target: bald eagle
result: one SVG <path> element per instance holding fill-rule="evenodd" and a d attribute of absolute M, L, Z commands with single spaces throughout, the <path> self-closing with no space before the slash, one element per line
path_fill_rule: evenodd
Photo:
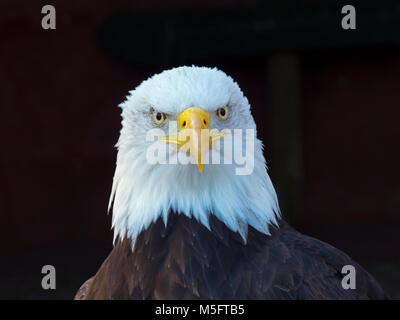
<path fill-rule="evenodd" d="M 114 247 L 96 274 L 82 285 L 74 299 L 384 299 L 386 295 L 376 280 L 348 256 L 332 246 L 297 232 L 282 219 L 276 194 L 268 174 L 261 141 L 256 137 L 256 127 L 248 101 L 235 81 L 219 69 L 193 66 L 174 68 L 153 76 L 140 84 L 120 106 L 122 110 L 122 127 L 117 145 L 118 154 L 109 207 L 113 210 Z M 355 286 L 351 288 L 343 286 L 343 266 L 354 267 Z M 237 159 L 249 144 L 248 170 L 238 171 L 248 164 Z M 153 161 L 160 155 L 165 151 L 164 161 Z M 176 161 L 176 155 L 189 161 Z"/>

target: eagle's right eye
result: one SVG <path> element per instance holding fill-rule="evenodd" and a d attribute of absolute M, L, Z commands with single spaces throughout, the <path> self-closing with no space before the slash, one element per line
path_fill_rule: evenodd
<path fill-rule="evenodd" d="M 152 113 L 152 117 L 154 125 L 159 126 L 160 126 L 167 120 L 167 116 L 163 113 L 155 110 Z"/>

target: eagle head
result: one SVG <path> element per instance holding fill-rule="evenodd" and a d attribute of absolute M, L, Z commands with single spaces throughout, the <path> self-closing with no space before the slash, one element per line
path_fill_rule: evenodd
<path fill-rule="evenodd" d="M 256 136 L 256 125 L 250 110 L 250 105 L 237 83 L 223 72 L 215 68 L 185 66 L 165 71 L 144 81 L 128 95 L 126 99 L 120 106 L 122 110 L 122 127 L 117 145 L 118 151 L 116 168 L 109 205 L 113 204 L 113 219 L 114 237 L 131 238 L 133 243 L 140 232 L 161 217 L 167 223 L 169 212 L 173 211 L 194 218 L 209 229 L 209 216 L 213 214 L 234 232 L 239 232 L 245 242 L 249 225 L 263 233 L 269 234 L 269 224 L 277 224 L 276 219 L 280 214 L 276 193 L 267 172 L 262 143 Z"/>

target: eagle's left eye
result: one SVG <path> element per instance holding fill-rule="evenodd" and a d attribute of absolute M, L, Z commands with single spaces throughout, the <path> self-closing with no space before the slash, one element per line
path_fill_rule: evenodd
<path fill-rule="evenodd" d="M 228 106 L 224 106 L 226 107 L 219 108 L 217 111 L 217 118 L 222 121 L 227 121 L 229 116 L 229 110 Z"/>
<path fill-rule="evenodd" d="M 152 113 L 152 117 L 154 125 L 159 126 L 161 126 L 167 119 L 166 113 L 165 115 L 164 113 L 154 110 Z"/>

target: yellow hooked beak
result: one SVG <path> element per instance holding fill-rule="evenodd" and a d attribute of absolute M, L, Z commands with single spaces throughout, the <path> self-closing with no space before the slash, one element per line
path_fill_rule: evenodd
<path fill-rule="evenodd" d="M 204 160 L 208 150 L 212 148 L 212 142 L 223 138 L 225 134 L 214 132 L 209 130 L 209 113 L 199 108 L 192 107 L 185 110 L 178 115 L 177 119 L 179 131 L 178 134 L 160 138 L 159 141 L 166 143 L 173 143 L 179 145 L 179 151 L 188 152 L 194 157 L 199 171 L 202 172 Z"/>

